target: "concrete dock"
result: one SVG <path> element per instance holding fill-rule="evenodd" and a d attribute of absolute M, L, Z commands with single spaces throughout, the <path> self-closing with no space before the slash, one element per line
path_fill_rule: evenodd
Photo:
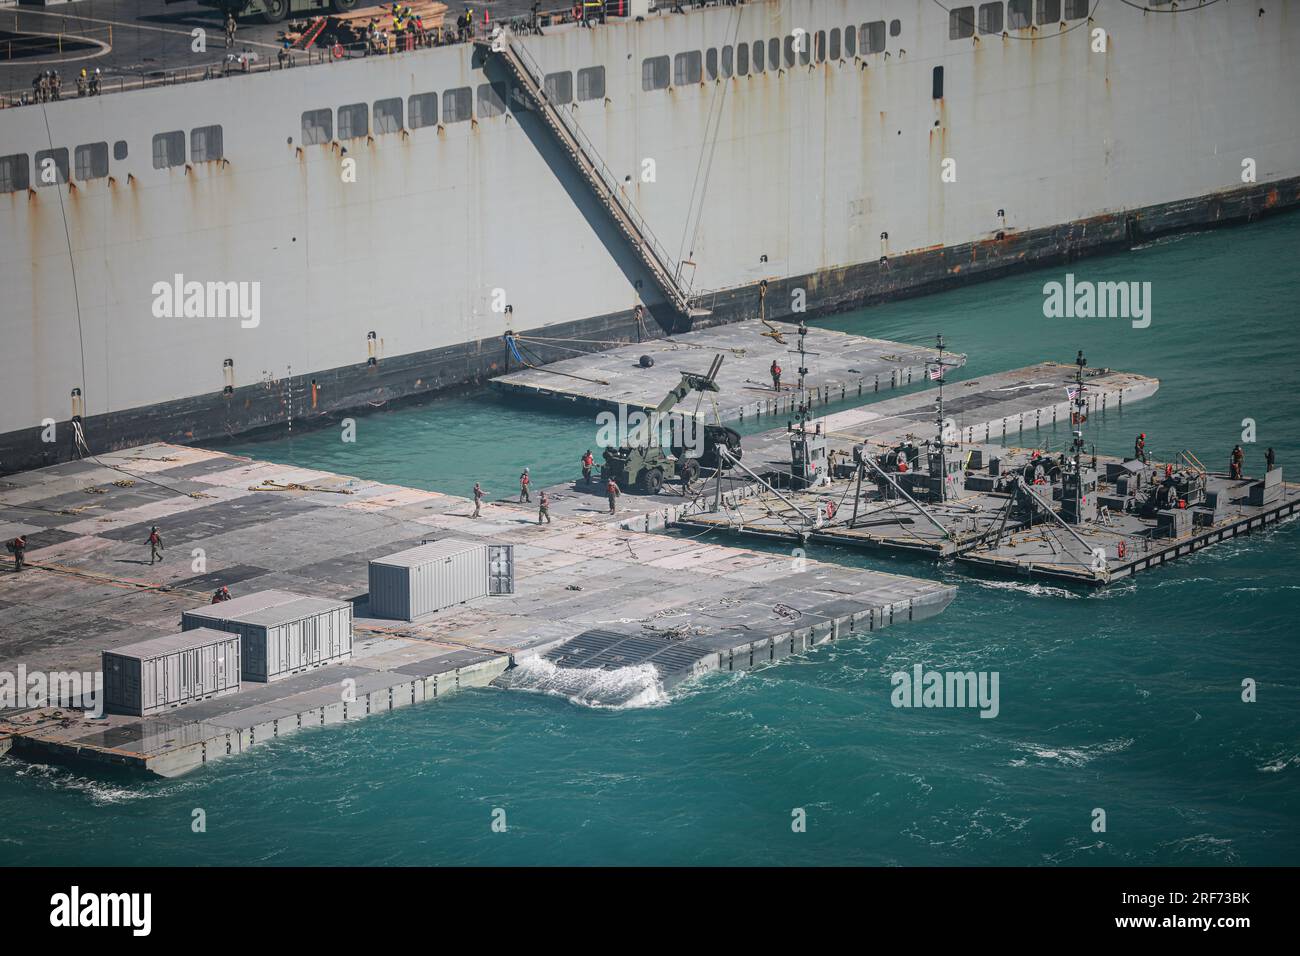
<path fill-rule="evenodd" d="M 32 701 L 0 713 L 0 748 L 37 759 L 124 766 L 170 777 L 298 730 L 352 720 L 501 680 L 501 685 L 550 692 L 593 704 L 620 706 L 631 692 L 657 691 L 704 670 L 749 668 L 840 637 L 937 614 L 952 600 L 953 588 L 932 582 L 629 530 L 655 503 L 627 502 L 615 517 L 593 509 L 553 510 L 554 524 L 538 526 L 536 505 L 488 504 L 477 521 L 466 499 L 186 447 L 159 444 L 11 476 L 0 482 L 0 540 L 28 534 L 27 570 L 0 572 L 0 673 L 99 673 L 101 651 L 178 631 L 181 612 L 207 603 L 214 588 L 225 583 L 235 596 L 272 588 L 354 602 L 355 656 L 269 684 L 245 683 L 240 692 L 143 718 L 112 714 L 102 719 Z M 367 561 L 440 536 L 514 544 L 516 575 L 514 595 L 478 598 L 414 623 L 376 619 L 367 607 Z M 154 524 L 164 538 L 164 561 L 151 565 L 146 538 Z"/>
<path fill-rule="evenodd" d="M 682 372 L 705 373 L 715 354 L 725 355 L 717 380 L 721 391 L 704 399 L 701 409 L 711 420 L 715 404 L 719 420 L 726 422 L 792 414 L 798 399 L 798 325 L 751 320 L 581 355 L 536 368 L 525 368 L 490 380 L 493 387 L 512 395 L 571 403 L 586 410 L 617 410 L 621 404 L 633 409 L 653 409 L 679 381 Z M 813 407 L 871 396 L 925 380 L 925 366 L 937 358 L 935 349 L 858 336 L 812 326 L 806 338 L 810 371 L 805 383 Z M 782 390 L 775 391 L 769 369 L 774 359 L 782 369 Z M 964 355 L 944 352 L 944 363 L 955 366 L 964 363 Z M 681 408 L 694 409 L 698 396 L 691 396 Z M 650 356 L 654 364 L 648 368 L 640 366 L 641 356 Z M 573 342 L 575 353 L 591 347 Z"/>

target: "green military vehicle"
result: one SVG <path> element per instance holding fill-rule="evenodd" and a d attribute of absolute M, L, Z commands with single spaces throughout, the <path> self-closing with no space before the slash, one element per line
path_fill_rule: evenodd
<path fill-rule="evenodd" d="M 635 488 L 644 494 L 657 494 L 667 476 L 675 475 L 686 484 L 699 477 L 701 466 L 721 470 L 728 466 L 718 453 L 720 447 L 726 448 L 731 458 L 739 460 L 741 453 L 739 432 L 721 425 L 704 425 L 702 452 L 698 457 L 688 456 L 686 447 L 679 445 L 666 448 L 654 440 L 658 435 L 652 434 L 648 443 L 635 446 L 609 447 L 604 450 L 603 479 L 612 479 L 623 489 Z M 679 383 L 650 415 L 652 423 L 662 422 L 670 411 L 692 391 L 718 391 L 716 376 L 724 357 L 717 354 L 706 376 L 683 372 Z"/>

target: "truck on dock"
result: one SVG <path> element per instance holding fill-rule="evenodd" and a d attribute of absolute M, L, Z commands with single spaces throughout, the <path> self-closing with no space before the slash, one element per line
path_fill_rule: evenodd
<path fill-rule="evenodd" d="M 666 476 L 674 474 L 686 485 L 698 478 L 702 466 L 720 470 L 723 465 L 718 456 L 718 446 L 726 447 L 732 458 L 740 458 L 740 438 L 737 431 L 718 424 L 698 425 L 695 416 L 679 417 L 680 427 L 674 428 L 669 416 L 677 405 L 694 390 L 702 393 L 719 391 L 716 378 L 724 357 L 718 353 L 705 376 L 683 371 L 680 381 L 648 416 L 650 426 L 644 440 L 604 449 L 602 478 L 614 480 L 621 488 L 635 488 L 646 494 L 658 494 Z M 702 427 L 699 441 L 688 441 L 687 424 L 688 420 L 691 428 Z M 672 440 L 667 443 L 657 440 L 661 426 L 667 426 Z"/>

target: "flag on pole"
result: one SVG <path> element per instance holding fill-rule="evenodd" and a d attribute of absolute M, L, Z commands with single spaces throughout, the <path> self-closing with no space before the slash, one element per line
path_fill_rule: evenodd
<path fill-rule="evenodd" d="M 1079 390 L 1078 386 L 1067 386 L 1066 390 L 1068 399 L 1072 402 L 1076 400 L 1079 394 Z"/>
<path fill-rule="evenodd" d="M 942 379 L 944 372 L 944 366 L 940 363 L 939 365 L 928 366 L 928 375 L 929 379 L 934 380 Z"/>

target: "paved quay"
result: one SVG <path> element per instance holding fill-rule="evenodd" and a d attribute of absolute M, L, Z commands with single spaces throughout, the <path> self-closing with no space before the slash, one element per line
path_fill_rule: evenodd
<path fill-rule="evenodd" d="M 626 529 L 649 506 L 628 501 L 615 517 L 587 508 L 538 526 L 536 506 L 494 501 L 474 520 L 471 503 L 462 498 L 188 447 L 157 444 L 0 479 L 0 538 L 28 535 L 27 570 L 0 574 L 0 672 L 99 672 L 101 651 L 177 632 L 182 612 L 205 604 L 222 583 L 237 597 L 270 588 L 354 603 L 354 656 L 268 684 L 245 683 L 239 693 L 185 705 L 152 717 L 113 715 L 95 720 L 72 708 L 21 707 L 0 713 L 0 749 L 39 759 L 128 766 L 170 777 L 297 730 L 356 719 L 501 680 L 502 685 L 555 693 L 592 705 L 618 706 L 707 670 L 753 667 L 829 640 L 939 613 L 952 600 L 954 588 L 932 582 Z M 411 624 L 369 616 L 367 561 L 435 537 L 514 545 L 515 594 L 474 599 Z M 164 538 L 164 561 L 151 565 L 146 538 L 155 524 Z"/>

